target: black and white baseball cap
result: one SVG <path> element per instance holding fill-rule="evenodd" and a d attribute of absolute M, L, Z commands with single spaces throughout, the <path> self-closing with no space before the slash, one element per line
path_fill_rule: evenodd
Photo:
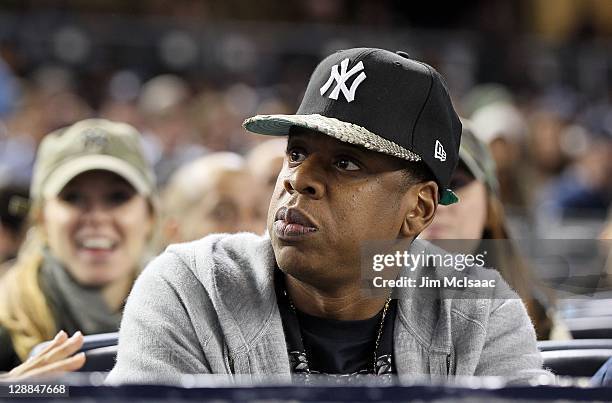
<path fill-rule="evenodd" d="M 258 115 L 245 120 L 243 126 L 251 132 L 268 135 L 287 135 L 293 125 L 321 132 L 339 140 L 410 161 L 423 161 L 432 171 L 440 188 L 440 204 L 452 204 L 458 200 L 454 193 L 448 188 L 452 174 L 457 164 L 462 125 L 453 107 L 445 82 L 439 73 L 429 65 L 412 59 L 404 52 L 393 52 L 372 48 L 355 48 L 337 52 L 324 59 L 316 68 L 311 77 L 299 109 L 295 115 Z"/>

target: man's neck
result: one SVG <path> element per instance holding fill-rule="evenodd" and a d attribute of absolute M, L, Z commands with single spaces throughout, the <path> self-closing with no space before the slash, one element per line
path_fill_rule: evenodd
<path fill-rule="evenodd" d="M 295 307 L 302 312 L 314 316 L 338 320 L 362 320 L 372 318 L 383 309 L 387 298 L 383 297 L 369 298 L 364 296 L 362 291 L 358 285 L 345 287 L 331 292 L 321 290 L 311 285 L 301 281 L 290 275 L 285 275 L 285 283 L 287 291 Z"/>

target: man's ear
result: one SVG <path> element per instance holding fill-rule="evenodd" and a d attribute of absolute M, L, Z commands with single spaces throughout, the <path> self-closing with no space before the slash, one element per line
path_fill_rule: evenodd
<path fill-rule="evenodd" d="M 401 236 L 405 238 L 411 238 L 415 237 L 427 227 L 433 219 L 438 205 L 438 187 L 436 182 L 432 181 L 428 181 L 415 184 L 410 188 L 406 194 L 409 207 L 404 218 L 400 232 Z"/>

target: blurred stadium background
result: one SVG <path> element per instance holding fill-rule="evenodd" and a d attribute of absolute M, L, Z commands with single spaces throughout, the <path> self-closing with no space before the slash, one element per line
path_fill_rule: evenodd
<path fill-rule="evenodd" d="M 147 134 L 147 149 L 162 183 L 179 164 L 207 151 L 228 150 L 244 153 L 259 139 L 245 135 L 240 123 L 244 118 L 257 113 L 292 113 L 296 108 L 309 74 L 319 59 L 333 50 L 356 46 L 372 46 L 405 51 L 435 66 L 446 78 L 456 105 L 464 117 L 470 118 L 488 140 L 498 164 L 503 201 L 511 215 L 516 237 L 597 238 L 604 227 L 612 194 L 612 2 L 608 0 L 490 0 L 435 2 L 343 0 L 249 1 L 138 0 L 130 1 L 107 0 L 5 0 L 0 3 L 0 183 L 28 185 L 36 144 L 45 133 L 88 116 L 102 116 L 131 123 Z"/>
<path fill-rule="evenodd" d="M 610 206 L 612 199 L 612 0 L 457 0 L 453 1 L 349 0 L 198 0 L 4 0 L 0 2 L 0 191 L 20 195 L 29 185 L 37 144 L 45 134 L 84 118 L 98 116 L 130 123 L 145 133 L 145 147 L 157 173 L 161 188 L 179 165 L 209 152 L 227 150 L 244 154 L 263 139 L 246 133 L 240 125 L 245 118 L 258 113 L 294 113 L 312 69 L 321 58 L 338 49 L 361 46 L 401 50 L 436 67 L 445 76 L 459 114 L 471 120 L 476 134 L 488 143 L 497 164 L 502 201 L 509 216 L 512 233 L 542 277 L 575 277 L 578 287 L 568 289 L 569 296 L 603 291 L 593 305 L 569 298 L 558 306 L 574 338 L 607 338 L 611 337 L 612 259 L 610 241 L 598 244 L 567 241 L 549 243 L 533 241 L 545 239 L 612 239 Z M 12 214 L 27 208 L 27 204 L 10 204 L 0 197 L 0 207 Z M 538 254 L 565 258 L 537 261 Z"/>

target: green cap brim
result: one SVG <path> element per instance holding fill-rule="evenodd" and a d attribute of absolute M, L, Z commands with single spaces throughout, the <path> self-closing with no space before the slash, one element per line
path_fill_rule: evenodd
<path fill-rule="evenodd" d="M 441 196 L 439 202 L 439 204 L 444 205 L 448 205 L 453 204 L 459 201 L 459 199 L 457 195 L 450 189 L 446 189 L 441 192 Z"/>

